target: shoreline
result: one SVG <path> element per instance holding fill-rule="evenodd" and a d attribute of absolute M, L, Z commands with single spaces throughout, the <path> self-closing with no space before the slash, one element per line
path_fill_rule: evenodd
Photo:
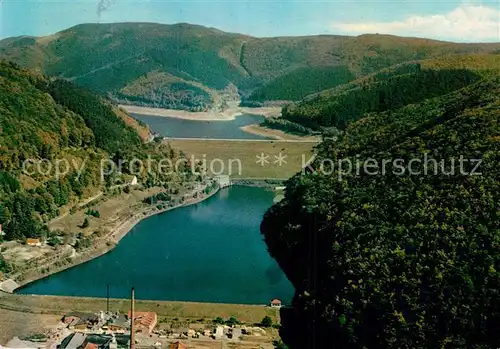
<path fill-rule="evenodd" d="M 261 126 L 260 124 L 252 124 L 248 125 L 239 127 L 243 131 L 252 134 L 261 136 L 274 138 L 275 140 L 294 141 L 302 141 L 321 142 L 321 137 L 315 136 L 305 136 L 297 135 L 285 132 L 284 131 Z"/>
<path fill-rule="evenodd" d="M 188 111 L 163 108 L 158 108 L 129 105 L 124 105 L 120 104 L 119 107 L 129 113 L 134 114 L 146 115 L 160 117 L 166 117 L 197 121 L 232 121 L 236 119 L 236 117 L 247 114 L 254 115 L 260 115 L 266 117 L 280 115 L 281 113 L 281 108 L 277 107 L 267 107 L 255 108 L 232 106 L 221 112 L 210 111 L 202 112 L 192 112 Z"/>
<path fill-rule="evenodd" d="M 113 250 L 124 237 L 138 224 L 143 220 L 162 213 L 181 208 L 197 204 L 210 198 L 219 192 L 222 189 L 219 186 L 211 193 L 195 200 L 159 210 L 154 207 L 149 207 L 123 221 L 110 235 L 103 237 L 96 246 L 88 250 L 82 251 L 80 255 L 72 259 L 71 263 L 54 268 L 47 273 L 43 274 L 39 271 L 36 276 L 26 278 L 24 281 L 19 282 L 14 279 L 8 279 L 14 281 L 17 285 L 10 293 L 0 289 L 0 292 L 15 294 L 16 290 L 22 289 L 32 283 L 49 277 L 55 274 L 72 268 L 85 263 L 102 256 Z M 67 257 L 60 259 L 62 260 L 67 259 Z"/>

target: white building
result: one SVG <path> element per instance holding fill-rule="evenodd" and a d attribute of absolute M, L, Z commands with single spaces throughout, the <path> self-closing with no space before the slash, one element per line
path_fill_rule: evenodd
<path fill-rule="evenodd" d="M 230 176 L 228 175 L 218 175 L 220 176 L 216 176 L 215 179 L 219 185 L 220 189 L 221 188 L 229 187 L 231 185 Z"/>
<path fill-rule="evenodd" d="M 222 338 L 224 335 L 224 328 L 221 326 L 217 326 L 214 336 L 218 338 Z"/>

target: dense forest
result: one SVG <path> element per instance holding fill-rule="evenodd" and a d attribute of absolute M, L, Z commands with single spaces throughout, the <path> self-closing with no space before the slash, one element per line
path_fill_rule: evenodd
<path fill-rule="evenodd" d="M 379 112 L 419 102 L 425 99 L 440 96 L 464 87 L 480 79 L 479 75 L 474 72 L 464 69 L 421 70 L 417 64 L 418 71 L 409 73 L 386 76 L 377 76 L 376 80 L 369 83 L 356 85 L 350 89 L 341 88 L 338 93 L 331 95 L 320 95 L 297 105 L 290 105 L 283 108 L 282 115 L 284 119 L 315 129 L 324 126 L 332 126 L 342 129 L 350 122 L 355 121 L 368 112 Z"/>
<path fill-rule="evenodd" d="M 201 101 L 206 101 L 206 89 L 221 91 L 231 84 L 235 86 L 247 104 L 265 101 L 299 100 L 307 95 L 371 74 L 400 63 L 459 54 L 477 54 L 498 52 L 500 47 L 498 43 L 465 44 L 378 34 L 354 36 L 326 35 L 260 38 L 184 23 L 169 25 L 150 23 L 104 23 L 100 24 L 81 24 L 45 37 L 19 37 L 0 40 L 0 58 L 11 60 L 25 67 L 37 69 L 48 75 L 69 79 L 76 84 L 121 101 L 137 102 L 134 98 L 142 98 L 141 102 L 153 106 L 164 103 L 192 109 L 198 108 Z M 159 91 L 130 88 L 141 81 L 154 82 L 159 75 L 165 75 L 199 88 L 188 87 L 189 94 L 179 94 L 171 84 L 162 84 Z"/>
<path fill-rule="evenodd" d="M 345 84 L 355 79 L 356 75 L 344 66 L 332 66 L 330 67 L 306 67 L 297 69 L 287 74 L 277 78 L 269 83 L 253 92 L 248 98 L 242 101 L 243 105 L 248 105 L 253 102 L 261 102 L 274 100 L 283 101 L 296 101 L 301 100 L 307 96 L 336 86 Z"/>
<path fill-rule="evenodd" d="M 498 206 L 500 195 L 500 78 L 490 78 L 451 93 L 399 107 L 397 102 L 391 109 L 361 115 L 345 127 L 345 132 L 336 139 L 325 139 L 317 149 L 317 157 L 304 173 L 299 173 L 288 181 L 284 199 L 272 207 L 265 215 L 261 228 L 270 252 L 277 260 L 296 289 L 293 305 L 298 326 L 288 339 L 291 348 L 495 348 L 500 346 L 497 326 L 500 322 L 500 233 L 500 212 Z M 449 72 L 443 87 L 476 78 L 468 73 L 459 74 L 459 79 L 452 79 Z M 401 171 L 400 165 L 409 166 L 412 159 L 420 159 L 420 165 L 413 174 Z M 471 174 L 477 162 L 460 160 L 482 160 L 475 174 Z M 421 78 L 431 82 L 435 77 L 432 72 Z M 353 171 L 346 171 L 347 159 L 353 164 Z M 387 170 L 382 174 L 383 162 L 388 159 Z M 434 91 L 434 86 L 426 85 L 426 90 Z M 377 164 L 378 172 L 374 172 L 373 161 Z"/>
<path fill-rule="evenodd" d="M 121 92 L 112 93 L 110 97 L 115 101 L 122 104 L 127 104 L 141 106 L 153 106 L 159 108 L 163 108 L 185 110 L 196 112 L 208 110 L 214 103 L 208 93 L 199 88 L 189 84 L 177 82 L 177 83 L 164 84 L 157 88 L 148 90 L 144 93 L 128 94 Z"/>
<path fill-rule="evenodd" d="M 111 159 L 116 169 L 133 159 L 145 160 L 149 157 L 152 162 L 161 158 L 177 159 L 180 155 L 166 145 L 155 141 L 144 145 L 135 129 L 127 125 L 124 119 L 116 114 L 111 103 L 89 91 L 80 88 L 66 81 L 55 79 L 50 80 L 35 72 L 23 69 L 13 63 L 0 60 L 0 221 L 6 234 L 5 239 L 10 240 L 41 236 L 48 232 L 45 223 L 59 214 L 60 207 L 73 204 L 89 193 L 123 182 L 125 176 L 134 172 L 147 187 L 170 180 L 182 180 L 183 174 L 160 174 L 154 165 L 151 172 L 140 172 L 132 166 L 122 166 L 121 171 L 106 171 L 103 179 L 101 171 L 101 161 Z M 56 169 L 58 161 L 61 174 L 57 176 Z"/>

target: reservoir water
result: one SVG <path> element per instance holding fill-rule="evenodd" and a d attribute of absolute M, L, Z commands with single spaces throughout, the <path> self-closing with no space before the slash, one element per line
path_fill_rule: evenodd
<path fill-rule="evenodd" d="M 188 120 L 177 118 L 143 115 L 135 114 L 131 114 L 137 119 L 147 124 L 154 132 L 166 137 L 189 138 L 204 138 L 227 139 L 271 139 L 267 137 L 252 134 L 242 131 L 240 127 L 252 124 L 260 123 L 264 120 L 264 116 L 252 115 L 245 115 L 237 116 L 235 120 L 223 121 L 206 121 Z"/>
<path fill-rule="evenodd" d="M 281 298 L 286 304 L 291 301 L 294 289 L 277 264 L 269 255 L 259 229 L 262 216 L 272 204 L 274 193 L 262 188 L 234 186 L 222 190 L 212 197 L 198 204 L 177 209 L 154 216 L 142 221 L 124 237 L 114 250 L 105 255 L 86 263 L 37 281 L 19 290 L 17 293 L 73 296 L 106 297 L 106 283 L 110 284 L 110 296 L 114 298 L 128 298 L 131 285 L 136 288 L 136 297 L 143 299 L 253 304 L 267 304 L 271 298 Z"/>

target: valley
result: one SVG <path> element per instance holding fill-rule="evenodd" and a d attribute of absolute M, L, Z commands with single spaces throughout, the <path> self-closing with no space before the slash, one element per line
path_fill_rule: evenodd
<path fill-rule="evenodd" d="M 185 23 L 165 24 L 138 22 L 104 23 L 78 24 L 46 36 L 22 36 L 0 39 L 0 328 L 0 343 L 11 346 L 81 349 L 155 348 L 328 349 L 361 349 L 494 348 L 500 346 L 496 328 L 500 320 L 499 294 L 500 286 L 500 180 L 500 42 L 455 42 L 383 34 L 282 36 L 259 37 Z"/>

